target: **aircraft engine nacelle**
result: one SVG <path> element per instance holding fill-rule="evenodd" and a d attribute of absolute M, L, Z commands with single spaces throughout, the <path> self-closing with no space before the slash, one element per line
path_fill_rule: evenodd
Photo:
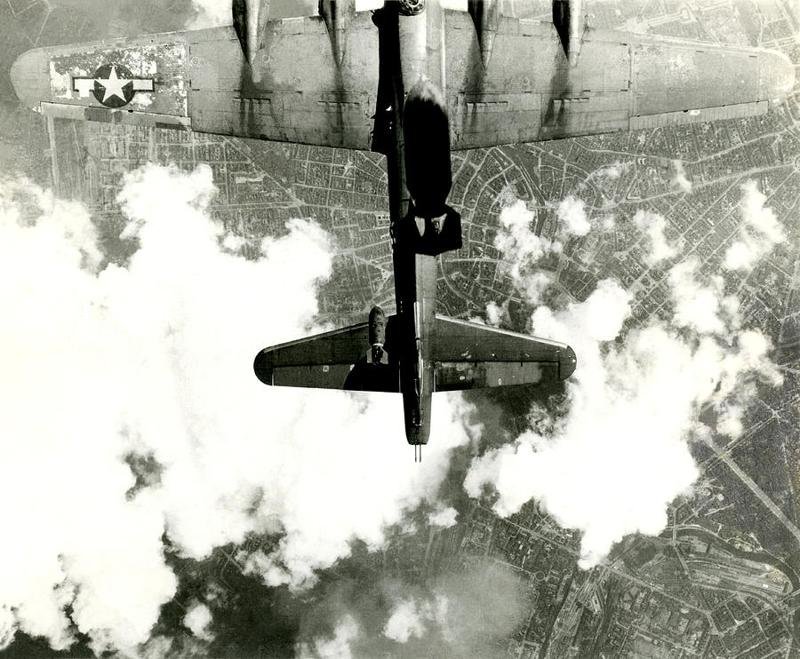
<path fill-rule="evenodd" d="M 502 3 L 498 0 L 468 0 L 468 12 L 474 22 L 478 43 L 480 48 L 482 61 L 485 67 L 487 66 L 490 58 L 495 35 L 496 35 L 502 15 L 500 10 Z"/>
<path fill-rule="evenodd" d="M 268 18 L 269 12 L 270 0 L 232 0 L 232 15 L 234 28 L 247 61 L 253 68 L 256 54 L 261 44 L 264 26 Z"/>
<path fill-rule="evenodd" d="M 356 13 L 355 0 L 319 0 L 318 10 L 325 23 L 331 42 L 333 54 L 337 65 L 341 66 L 345 55 L 347 43 L 347 35 L 352 20 Z"/>
<path fill-rule="evenodd" d="M 582 0 L 553 0 L 552 8 L 553 22 L 565 53 L 571 65 L 575 66 L 580 50 L 584 27 L 584 16 L 582 10 Z"/>
<path fill-rule="evenodd" d="M 403 116 L 403 123 L 407 188 L 413 200 L 416 216 L 430 218 L 442 215 L 445 211 L 445 204 L 452 185 L 449 125 L 444 95 L 427 79 L 420 79 L 409 91 L 405 101 Z"/>

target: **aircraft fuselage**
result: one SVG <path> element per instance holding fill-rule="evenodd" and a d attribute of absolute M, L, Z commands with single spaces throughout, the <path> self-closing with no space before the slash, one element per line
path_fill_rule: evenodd
<path fill-rule="evenodd" d="M 453 247 L 440 243 L 443 224 L 448 221 L 446 202 L 451 186 L 449 127 L 442 89 L 444 70 L 440 52 L 443 16 L 437 3 L 429 3 L 424 11 L 414 14 L 403 13 L 401 3 L 389 3 L 373 16 L 379 31 L 380 57 L 380 75 L 374 149 L 386 154 L 396 300 L 395 357 L 398 363 L 407 441 L 415 445 L 426 444 L 429 438 L 434 371 L 430 351 L 436 308 L 437 253 Z M 456 244 L 460 245 L 460 226 Z"/>

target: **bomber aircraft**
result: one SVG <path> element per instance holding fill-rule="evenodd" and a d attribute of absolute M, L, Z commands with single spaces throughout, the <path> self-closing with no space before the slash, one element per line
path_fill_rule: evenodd
<path fill-rule="evenodd" d="M 15 62 L 11 75 L 20 100 L 47 116 L 138 125 L 184 128 L 202 132 L 380 152 L 386 156 L 396 309 L 391 317 L 375 306 L 364 323 L 260 350 L 253 365 L 257 376 L 265 384 L 401 393 L 407 439 L 417 450 L 429 440 L 433 392 L 560 381 L 569 378 L 576 368 L 576 353 L 567 345 L 436 314 L 437 256 L 462 245 L 460 215 L 446 203 L 451 186 L 450 149 L 466 149 L 758 115 L 784 99 L 794 85 L 794 67 L 782 53 L 762 49 L 727 46 L 589 27 L 578 0 L 552 0 L 552 21 L 525 20 L 504 14 L 502 0 L 468 0 L 462 10 L 446 9 L 436 0 L 389 0 L 372 12 L 356 12 L 356 0 L 320 0 L 316 16 L 270 20 L 269 0 L 232 0 L 232 26 L 27 51 Z"/>

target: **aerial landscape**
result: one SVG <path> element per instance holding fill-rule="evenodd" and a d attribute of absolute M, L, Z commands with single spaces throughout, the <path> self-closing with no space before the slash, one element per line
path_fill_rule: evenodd
<path fill-rule="evenodd" d="M 70 273 L 94 261 L 92 282 L 75 279 L 79 302 L 134 328 L 131 351 L 164 344 L 164 357 L 119 357 L 131 378 L 90 360 L 92 406 L 124 420 L 119 447 L 104 459 L 123 470 L 119 510 L 159 510 L 148 549 L 160 576 L 154 608 L 131 634 L 119 632 L 131 602 L 102 598 L 87 562 L 131 539 L 140 522 L 117 521 L 94 549 L 72 539 L 62 548 L 43 530 L 12 521 L 8 538 L 48 548 L 58 573 L 48 585 L 62 624 L 24 600 L 34 590 L 10 578 L 24 554 L 39 571 L 38 550 L 0 551 L 0 656 L 171 656 L 736 657 L 755 659 L 800 657 L 800 98 L 797 83 L 782 105 L 757 116 L 453 152 L 450 203 L 461 215 L 464 247 L 437 257 L 438 310 L 450 317 L 571 343 L 578 355 L 577 382 L 451 394 L 435 413 L 430 446 L 418 471 L 405 448 L 398 404 L 346 393 L 347 410 L 321 421 L 338 399 L 297 391 L 275 394 L 252 383 L 252 356 L 265 345 L 364 321 L 372 307 L 395 308 L 385 157 L 373 152 L 41 116 L 19 106 L 7 74 L 14 59 L 29 48 L 204 27 L 218 20 L 200 1 L 1 0 L 0 11 L 0 204 L 1 224 L 31 226 L 58 199 L 93 226 L 95 251 L 83 246 Z M 584 0 L 591 26 L 781 51 L 800 66 L 800 7 L 791 0 Z M 224 348 L 204 348 L 214 334 L 233 340 L 246 383 L 242 390 L 228 385 Z M 92 482 L 81 450 L 53 468 L 54 483 Z M 169 381 L 173 372 L 195 374 L 204 382 L 147 396 L 150 369 Z M 504 1 L 504 12 L 548 21 L 550 2 Z M 181 223 L 161 237 L 150 218 L 180 216 L 210 226 L 195 236 Z M 49 506 L 16 485 L 3 491 L 4 507 Z M 64 291 L 39 299 L 32 283 L 28 299 L 59 317 Z M 19 426 L 0 423 L 3 451 L 13 453 Z M 185 447 L 150 432 L 187 427 Z M 105 349 L 108 325 L 98 325 L 85 341 Z M 104 392 L 120 392 L 134 411 L 117 411 Z M 102 623 L 89 623 L 95 607 L 115 609 Z M 16 298 L 1 298 L 11 315 L 27 306 Z M 275 465 L 259 476 L 253 465 L 262 459 Z M 179 471 L 180 458 L 191 455 L 192 470 Z M 67 333 L 85 321 L 68 314 Z M 137 327 L 151 311 L 159 325 Z M 62 407 L 81 406 L 71 392 Z M 92 491 L 75 500 L 94 505 Z M 76 223 L 68 242 L 84 233 Z"/>

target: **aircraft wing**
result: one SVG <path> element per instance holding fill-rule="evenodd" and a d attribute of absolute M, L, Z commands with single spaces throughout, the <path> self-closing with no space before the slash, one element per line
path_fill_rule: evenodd
<path fill-rule="evenodd" d="M 369 150 L 378 88 L 378 35 L 369 13 L 358 13 L 353 16 L 346 32 L 335 36 L 343 41 L 335 44 L 322 17 L 308 17 L 267 21 L 263 47 L 254 60 L 252 79 L 249 74 L 239 42 L 233 30 L 215 32 L 202 42 L 190 32 L 191 54 L 197 61 L 191 68 L 191 86 L 189 92 L 189 107 L 193 130 L 281 141 Z"/>
<path fill-rule="evenodd" d="M 349 327 L 332 331 L 266 348 L 258 353 L 254 362 L 254 370 L 258 378 L 267 385 L 347 390 L 394 392 L 399 392 L 398 372 L 395 364 L 369 362 L 369 332 L 368 323 L 361 323 Z"/>
<path fill-rule="evenodd" d="M 448 11 L 446 17 L 447 70 L 446 83 L 453 149 L 464 149 L 647 128 L 764 114 L 772 103 L 785 97 L 794 83 L 794 69 L 789 59 L 779 52 L 750 48 L 726 47 L 665 37 L 586 28 L 582 35 L 579 52 L 571 65 L 552 23 L 506 17 L 500 18 L 488 58 L 482 55 L 472 20 L 466 12 Z"/>
<path fill-rule="evenodd" d="M 576 359 L 574 351 L 566 344 L 437 315 L 431 358 L 435 364 L 435 391 L 447 391 L 526 384 L 537 384 L 565 380 L 575 371 Z"/>
<path fill-rule="evenodd" d="M 359 13 L 352 18 L 343 42 L 334 45 L 322 17 L 307 17 L 265 22 L 264 43 L 253 63 L 252 74 L 233 26 L 76 45 L 33 49 L 23 54 L 12 66 L 11 76 L 20 101 L 48 116 L 126 124 L 186 127 L 196 131 L 291 142 L 369 150 L 378 86 L 378 36 L 369 14 Z"/>
<path fill-rule="evenodd" d="M 233 26 L 77 45 L 41 48 L 26 52 L 12 65 L 11 78 L 21 101 L 49 116 L 128 124 L 189 127 L 196 131 L 291 142 L 369 150 L 378 93 L 379 63 L 378 33 L 367 12 L 355 13 L 345 28 L 329 30 L 322 16 L 266 21 L 251 67 Z M 629 32 L 586 29 L 575 39 L 580 48 L 567 58 L 555 24 L 500 16 L 489 47 L 479 44 L 475 26 L 467 12 L 446 10 L 445 15 L 445 46 L 444 89 L 450 121 L 452 149 L 465 149 L 758 115 L 792 91 L 795 70 L 787 56 L 775 51 L 724 46 Z"/>

